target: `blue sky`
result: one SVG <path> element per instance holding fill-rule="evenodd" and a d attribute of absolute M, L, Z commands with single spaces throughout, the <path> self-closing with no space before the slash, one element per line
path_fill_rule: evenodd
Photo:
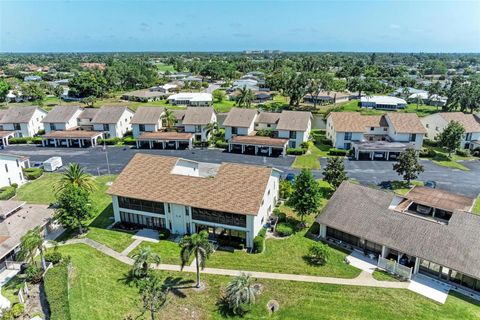
<path fill-rule="evenodd" d="M 0 52 L 54 52 L 77 51 L 88 52 L 111 51 L 239 51 L 249 49 L 278 49 L 288 51 L 362 51 L 415 52 L 480 52 L 480 1 L 397 1 L 393 0 L 373 1 L 267 1 L 263 0 L 249 1 L 180 1 L 20 1 L 0 0 Z"/>

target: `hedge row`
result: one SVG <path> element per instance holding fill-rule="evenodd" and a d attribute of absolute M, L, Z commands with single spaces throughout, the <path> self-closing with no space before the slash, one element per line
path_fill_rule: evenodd
<path fill-rule="evenodd" d="M 287 150 L 287 154 L 290 155 L 301 155 L 305 154 L 307 150 L 303 148 L 288 148 Z"/>
<path fill-rule="evenodd" d="M 348 150 L 339 149 L 335 148 L 331 148 L 330 150 L 329 148 L 329 155 L 336 156 L 346 156 L 348 152 Z"/>
<path fill-rule="evenodd" d="M 67 263 L 61 263 L 46 272 L 44 280 L 45 290 L 51 313 L 50 320 L 71 320 L 68 297 L 68 268 Z"/>
<path fill-rule="evenodd" d="M 12 138 L 8 140 L 9 144 L 42 144 L 42 138 L 40 137 L 20 137 L 18 138 Z"/>
<path fill-rule="evenodd" d="M 215 143 L 215 147 L 223 149 L 228 149 L 228 142 L 222 141 L 221 140 L 217 140 Z"/>
<path fill-rule="evenodd" d="M 265 247 L 265 241 L 266 229 L 264 228 L 262 228 L 254 239 L 253 244 L 253 253 L 261 253 L 264 251 Z"/>
<path fill-rule="evenodd" d="M 27 180 L 34 180 L 40 177 L 43 173 L 43 169 L 41 168 L 27 168 L 22 170 Z"/>
<path fill-rule="evenodd" d="M 1 188 L 0 189 L 0 200 L 7 200 L 15 196 L 16 192 L 16 187 L 14 186 L 9 186 Z"/>

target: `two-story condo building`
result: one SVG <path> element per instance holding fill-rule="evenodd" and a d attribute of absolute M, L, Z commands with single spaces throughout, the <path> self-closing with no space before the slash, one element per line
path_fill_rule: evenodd
<path fill-rule="evenodd" d="M 79 125 L 90 116 L 92 108 L 84 109 L 78 106 L 57 106 L 49 112 L 43 120 L 46 133 L 42 137 L 42 145 L 47 147 L 84 147 L 89 146 L 93 147 L 97 144 L 97 140 L 102 137 L 102 132 L 92 131 L 91 132 L 92 126 Z"/>
<path fill-rule="evenodd" d="M 407 106 L 407 102 L 403 99 L 391 96 L 362 96 L 360 102 L 361 107 L 390 110 L 403 109 Z"/>
<path fill-rule="evenodd" d="M 212 240 L 223 241 L 221 240 L 235 241 L 249 247 L 253 247 L 253 239 L 267 221 L 278 200 L 280 172 L 268 167 L 229 163 L 215 164 L 196 162 L 180 158 L 141 154 L 136 154 L 107 191 L 112 197 L 115 221 L 153 229 L 165 228 L 176 234 L 182 235 L 207 230 Z"/>
<path fill-rule="evenodd" d="M 0 154 L 0 188 L 3 187 L 8 186 L 14 183 L 20 185 L 26 182 L 26 179 L 23 173 L 23 169 L 30 167 L 29 159 L 28 157 L 12 155 L 8 154 Z"/>
<path fill-rule="evenodd" d="M 212 94 L 208 93 L 200 92 L 181 92 L 181 93 L 170 95 L 166 100 L 172 105 L 179 105 L 190 106 L 203 107 L 212 106 Z"/>
<path fill-rule="evenodd" d="M 286 147 L 293 148 L 298 148 L 304 142 L 308 141 L 311 129 L 311 120 L 312 116 L 310 112 L 292 111 L 283 111 L 282 113 L 260 112 L 254 109 L 232 108 L 223 124 L 225 128 L 225 139 L 229 144 L 229 151 L 239 151 L 243 153 L 249 153 L 267 155 L 271 155 L 286 154 Z"/>
<path fill-rule="evenodd" d="M 208 126 L 213 123 L 217 122 L 216 112 L 213 107 L 188 107 L 182 120 L 182 125 L 185 133 L 192 133 L 195 141 L 200 141 L 205 142 L 209 140 L 212 133 Z"/>
<path fill-rule="evenodd" d="M 39 131 L 44 129 L 42 119 L 47 115 L 46 111 L 37 106 L 26 106 L 24 107 L 14 107 L 7 109 L 0 122 L 3 131 L 13 131 L 16 138 L 17 137 L 34 137 Z"/>
<path fill-rule="evenodd" d="M 160 107 L 149 107 L 140 107 L 136 110 L 134 115 L 131 121 L 133 137 L 137 139 L 145 132 L 154 132 L 159 131 L 162 127 L 162 119 L 165 113 L 165 109 Z"/>
<path fill-rule="evenodd" d="M 395 159 L 398 154 L 409 148 L 420 150 L 422 146 L 424 135 L 426 132 L 420 120 L 416 114 L 412 113 L 387 113 L 383 115 L 363 115 L 357 112 L 331 112 L 327 118 L 326 129 L 326 137 L 332 141 L 334 147 L 347 150 L 354 149 L 355 159 L 382 159 L 386 160 Z"/>
<path fill-rule="evenodd" d="M 123 106 L 103 106 L 95 115 L 91 122 L 93 125 L 93 130 L 103 133 L 105 139 L 112 138 L 122 138 L 127 132 L 131 130 L 131 125 L 130 121 L 132 120 L 134 113 L 132 110 L 127 107 Z"/>
<path fill-rule="evenodd" d="M 476 147 L 480 147 L 480 118 L 472 114 L 465 114 L 461 112 L 443 112 L 434 114 L 424 117 L 421 121 L 427 132 L 426 137 L 430 140 L 434 140 L 445 128 L 450 122 L 455 121 L 461 124 L 465 131 L 465 133 L 462 138 L 461 144 L 461 148 L 470 149 L 475 149 Z"/>
<path fill-rule="evenodd" d="M 6 112 L 6 110 L 0 110 L 0 146 L 2 146 L 4 148 L 8 146 L 9 145 L 9 141 L 10 139 L 15 137 L 15 132 L 13 131 L 7 131 L 3 130 L 3 124 L 1 124 L 1 121 Z"/>
<path fill-rule="evenodd" d="M 471 213 L 474 199 L 441 190 L 424 187 L 414 187 L 404 196 L 347 182 L 343 182 L 331 198 L 316 220 L 320 224 L 319 235 L 322 239 L 354 250 L 356 249 L 378 259 L 380 267 L 382 263 L 395 264 L 395 268 L 405 277 L 414 277 L 419 273 L 458 287 L 480 292 L 480 238 L 477 233 L 480 228 L 480 216 Z"/>

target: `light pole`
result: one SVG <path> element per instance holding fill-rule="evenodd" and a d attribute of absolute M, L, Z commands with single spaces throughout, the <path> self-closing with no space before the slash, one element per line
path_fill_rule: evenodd
<path fill-rule="evenodd" d="M 110 176 L 110 166 L 109 162 L 108 153 L 106 146 L 106 143 L 104 139 L 104 143 L 103 150 L 105 153 L 106 158 L 107 170 L 107 171 Z"/>

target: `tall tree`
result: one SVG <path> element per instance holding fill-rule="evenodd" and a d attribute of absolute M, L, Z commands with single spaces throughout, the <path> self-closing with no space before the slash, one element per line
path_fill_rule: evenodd
<path fill-rule="evenodd" d="M 174 126 L 176 122 L 176 118 L 175 115 L 171 109 L 166 109 L 165 112 L 163 120 L 167 128 L 169 129 Z"/>
<path fill-rule="evenodd" d="M 307 92 L 308 84 L 308 79 L 306 74 L 302 73 L 298 74 L 292 74 L 286 83 L 286 87 L 284 89 L 285 93 L 290 97 L 289 106 L 298 108 L 301 100 Z"/>
<path fill-rule="evenodd" d="M 252 90 L 245 87 L 238 89 L 239 93 L 237 100 L 237 104 L 239 107 L 243 107 L 250 108 L 253 100 L 254 100 L 254 96 Z"/>
<path fill-rule="evenodd" d="M 161 259 L 159 255 L 152 251 L 152 249 L 149 245 L 148 247 L 141 247 L 132 257 L 134 261 L 132 268 L 132 273 L 135 277 L 142 278 L 149 276 L 149 269 L 150 263 L 154 263 L 158 266 L 161 262 Z"/>
<path fill-rule="evenodd" d="M 445 148 L 448 152 L 448 156 L 451 157 L 452 152 L 455 152 L 460 146 L 462 138 L 465 133 L 465 129 L 463 127 L 460 123 L 455 121 L 451 121 L 438 136 L 438 141 L 441 147 Z"/>
<path fill-rule="evenodd" d="M 146 279 L 140 290 L 141 298 L 145 312 L 148 311 L 150 314 L 150 319 L 155 320 L 156 314 L 166 306 L 167 302 L 168 289 L 154 276 L 151 276 Z"/>
<path fill-rule="evenodd" d="M 348 179 L 346 171 L 344 165 L 343 158 L 339 157 L 332 157 L 327 159 L 327 164 L 323 172 L 324 177 L 324 181 L 328 182 L 334 189 L 337 189 L 343 181 Z"/>
<path fill-rule="evenodd" d="M 294 183 L 294 190 L 289 199 L 288 200 L 288 204 L 293 207 L 295 211 L 301 218 L 302 226 L 304 225 L 304 217 L 313 213 L 317 212 L 320 206 L 321 202 L 321 190 L 319 185 L 310 170 L 306 169 L 302 169 L 299 175 L 295 178 Z"/>
<path fill-rule="evenodd" d="M 63 188 L 61 192 L 57 193 L 57 207 L 55 210 L 54 218 L 65 228 L 71 230 L 75 228 L 78 228 L 79 235 L 83 233 L 83 229 L 88 221 L 93 215 L 93 209 L 89 191 L 81 188 L 75 185 L 68 185 Z"/>
<path fill-rule="evenodd" d="M 397 162 L 393 164 L 393 168 L 397 173 L 398 175 L 402 175 L 404 180 L 410 186 L 411 180 L 416 179 L 420 173 L 424 171 L 424 167 L 420 164 L 415 149 L 410 148 L 403 152 L 397 157 Z"/>
<path fill-rule="evenodd" d="M 213 245 L 209 242 L 208 237 L 208 232 L 204 230 L 198 233 L 195 233 L 190 236 L 187 235 L 183 237 L 179 244 L 181 248 L 180 254 L 181 262 L 181 269 L 183 269 L 188 263 L 191 257 L 194 256 L 196 261 L 196 287 L 199 288 L 200 286 L 200 266 L 202 269 L 205 267 L 207 259 L 208 259 L 211 253 L 213 253 Z"/>
<path fill-rule="evenodd" d="M 54 183 L 54 188 L 57 192 L 61 192 L 69 186 L 77 187 L 84 190 L 88 192 L 92 192 L 97 190 L 97 185 L 94 179 L 90 174 L 86 173 L 82 167 L 77 163 L 70 163 L 67 169 L 61 176 L 58 182 Z"/>
<path fill-rule="evenodd" d="M 35 263 L 35 258 L 38 252 L 40 254 L 42 267 L 44 269 L 46 269 L 46 263 L 44 257 L 44 239 L 42 235 L 42 228 L 39 226 L 33 229 L 29 230 L 25 235 L 21 237 L 20 246 L 20 250 L 18 254 L 18 259 L 30 263 Z"/>
<path fill-rule="evenodd" d="M 225 99 L 225 95 L 226 97 L 225 91 L 216 89 L 212 93 L 213 97 L 216 102 L 220 103 Z"/>
<path fill-rule="evenodd" d="M 251 277 L 242 272 L 240 275 L 235 277 L 229 282 L 227 286 L 225 299 L 228 304 L 230 310 L 236 315 L 243 316 L 248 310 L 248 306 L 255 304 L 255 290 L 252 281 Z"/>
<path fill-rule="evenodd" d="M 8 84 L 5 80 L 0 80 L 0 102 L 2 102 L 6 100 L 6 97 L 10 88 L 9 82 Z"/>

